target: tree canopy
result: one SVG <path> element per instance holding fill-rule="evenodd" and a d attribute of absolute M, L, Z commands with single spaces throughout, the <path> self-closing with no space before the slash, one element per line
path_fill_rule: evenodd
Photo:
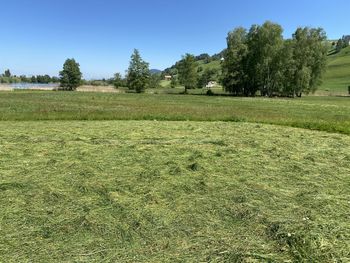
<path fill-rule="evenodd" d="M 130 65 L 129 66 L 127 76 L 127 83 L 128 87 L 130 90 L 134 90 L 138 93 L 144 92 L 149 83 L 150 75 L 149 64 L 142 59 L 140 54 L 138 50 L 136 49 L 135 49 L 131 57 Z"/>
<path fill-rule="evenodd" d="M 197 82 L 197 81 L 196 61 L 194 56 L 190 54 L 186 54 L 183 58 L 178 64 L 177 66 L 178 72 L 178 79 L 181 85 L 185 86 L 185 93 L 187 93 L 187 90 L 196 88 Z"/>
<path fill-rule="evenodd" d="M 116 89 L 120 88 L 121 87 L 125 86 L 125 82 L 121 74 L 119 73 L 115 73 L 114 75 L 113 84 Z"/>
<path fill-rule="evenodd" d="M 284 40 L 282 35 L 283 30 L 280 25 L 270 22 L 266 22 L 262 25 L 253 25 L 249 31 L 241 27 L 229 32 L 227 39 L 227 48 L 224 54 L 225 59 L 222 65 L 222 83 L 226 91 L 236 95 L 253 96 L 259 91 L 262 96 L 301 96 L 302 93 L 307 93 L 314 92 L 320 84 L 326 65 L 327 46 L 326 41 L 326 35 L 323 29 L 319 28 L 298 28 L 294 34 L 292 39 Z"/>
<path fill-rule="evenodd" d="M 9 78 L 9 77 L 13 76 L 12 75 L 9 69 L 7 69 L 6 71 L 5 69 L 4 76 Z"/>
<path fill-rule="evenodd" d="M 80 70 L 80 65 L 73 59 L 67 59 L 63 65 L 63 69 L 60 73 L 60 84 L 63 89 L 72 91 L 73 90 L 74 90 L 81 85 L 82 78 L 82 74 Z"/>

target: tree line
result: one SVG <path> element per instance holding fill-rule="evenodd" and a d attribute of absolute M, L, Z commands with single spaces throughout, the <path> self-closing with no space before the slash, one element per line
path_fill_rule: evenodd
<path fill-rule="evenodd" d="M 250 30 L 240 27 L 235 29 L 228 34 L 227 41 L 227 46 L 222 67 L 222 83 L 225 90 L 235 95 L 248 96 L 255 96 L 259 91 L 262 96 L 300 96 L 304 93 L 308 94 L 315 91 L 321 83 L 326 67 L 328 48 L 326 33 L 320 28 L 298 28 L 290 39 L 285 40 L 282 35 L 283 30 L 280 25 L 270 22 L 266 22 L 262 25 L 253 25 Z"/>
<path fill-rule="evenodd" d="M 33 83 L 38 84 L 36 83 L 42 84 L 55 83 L 59 83 L 60 79 L 57 77 L 52 77 L 48 75 L 42 75 L 30 76 L 22 75 L 18 76 L 16 75 L 12 75 L 10 70 L 8 68 L 4 73 L 0 75 L 0 83 L 3 84 L 23 83 Z"/>
<path fill-rule="evenodd" d="M 144 92 L 148 88 L 157 88 L 160 86 L 161 74 L 152 74 L 149 68 L 149 63 L 145 62 L 142 58 L 139 51 L 135 49 L 131 57 L 130 64 L 125 78 L 120 73 L 116 73 L 113 78 L 105 80 L 99 80 L 87 81 L 82 79 L 82 74 L 80 70 L 80 65 L 73 59 L 67 59 L 63 65 L 63 69 L 60 73 L 60 85 L 62 90 L 76 90 L 76 88 L 83 84 L 87 84 L 99 86 L 102 85 L 113 85 L 117 88 L 122 87 L 127 87 L 132 90 L 138 93 Z"/>
<path fill-rule="evenodd" d="M 238 96 L 255 96 L 259 94 L 263 96 L 288 96 L 293 97 L 315 92 L 320 85 L 326 68 L 327 56 L 330 47 L 325 32 L 322 28 L 298 28 L 290 39 L 283 39 L 283 28 L 278 24 L 267 21 L 261 25 L 252 25 L 249 30 L 239 26 L 227 34 L 227 47 L 221 54 L 221 70 L 220 74 L 216 69 L 207 68 L 202 73 L 201 66 L 197 67 L 198 58 L 206 60 L 207 56 L 203 55 L 196 57 L 187 53 L 180 61 L 166 71 L 175 74 L 178 80 L 185 88 L 185 94 L 190 89 L 203 87 L 210 81 L 216 80 L 220 82 L 226 92 Z"/>
<path fill-rule="evenodd" d="M 225 91 L 235 96 L 255 96 L 259 94 L 263 96 L 289 96 L 293 97 L 314 92 L 321 83 L 326 67 L 326 62 L 329 44 L 325 32 L 322 28 L 298 28 L 290 39 L 283 39 L 283 28 L 278 24 L 267 21 L 261 25 L 252 25 L 249 30 L 239 26 L 227 34 L 227 48 L 222 52 L 211 57 L 207 54 L 202 54 L 198 56 L 187 54 L 171 68 L 161 73 L 152 74 L 149 68 L 149 63 L 143 60 L 139 52 L 136 48 L 131 57 L 129 66 L 125 77 L 118 73 L 112 78 L 107 80 L 91 81 L 83 80 L 79 64 L 73 59 L 67 59 L 64 64 L 59 79 L 47 75 L 28 78 L 24 76 L 13 78 L 8 69 L 1 78 L 13 79 L 17 78 L 23 82 L 42 83 L 59 82 L 62 90 L 74 90 L 82 84 L 99 85 L 108 85 L 112 84 L 116 87 L 126 87 L 138 93 L 144 92 L 148 88 L 160 88 L 160 80 L 164 74 L 172 73 L 171 87 L 176 87 L 179 83 L 185 88 L 184 93 L 188 93 L 188 89 L 201 88 L 205 87 L 209 81 L 216 80 L 221 83 Z M 221 71 L 215 68 L 203 68 L 197 64 L 199 60 L 209 63 L 214 59 L 221 61 Z"/>
<path fill-rule="evenodd" d="M 211 80 L 219 80 L 226 91 L 233 95 L 240 96 L 255 96 L 259 94 L 263 96 L 300 96 L 304 93 L 308 94 L 315 91 L 321 83 L 323 74 L 325 70 L 328 48 L 326 33 L 320 28 L 298 28 L 289 40 L 283 38 L 283 30 L 280 25 L 270 22 L 266 22 L 262 25 L 254 25 L 248 30 L 242 27 L 237 28 L 227 34 L 227 47 L 222 53 L 221 74 L 215 69 L 208 68 L 204 70 L 197 66 L 198 60 L 209 60 L 211 56 L 204 54 L 196 57 L 187 53 L 172 69 L 173 74 L 171 84 L 172 88 L 179 84 L 183 85 L 185 94 L 189 89 L 202 88 Z M 142 59 L 139 51 L 135 49 L 131 57 L 130 64 L 124 79 L 120 73 L 116 73 L 113 79 L 107 80 L 116 87 L 126 87 L 139 93 L 148 88 L 158 88 L 162 74 L 151 74 L 148 63 Z M 74 59 L 70 59 L 65 62 L 63 71 L 60 72 L 60 81 L 63 88 L 73 90 L 82 83 L 79 65 Z"/>

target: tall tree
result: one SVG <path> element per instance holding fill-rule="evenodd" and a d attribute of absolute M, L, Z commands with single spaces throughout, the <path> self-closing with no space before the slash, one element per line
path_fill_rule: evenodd
<path fill-rule="evenodd" d="M 277 73 L 276 78 L 277 84 L 279 88 L 279 95 L 287 96 L 291 96 L 294 92 L 295 88 L 295 84 L 293 81 L 296 68 L 295 63 L 293 56 L 294 48 L 294 44 L 293 40 L 289 39 L 284 41 L 283 46 L 278 55 L 279 59 L 278 61 L 279 63 L 279 70 Z"/>
<path fill-rule="evenodd" d="M 248 78 L 253 78 L 255 81 L 254 85 L 257 85 L 263 95 L 272 96 L 278 89 L 277 83 L 278 79 L 276 77 L 280 74 L 279 59 L 279 55 L 280 51 L 283 46 L 283 38 L 282 34 L 283 30 L 280 25 L 267 21 L 261 26 L 253 25 L 248 35 L 248 47 L 249 51 L 248 60 L 250 70 Z"/>
<path fill-rule="evenodd" d="M 327 39 L 326 34 L 322 28 L 310 28 L 306 27 L 304 28 L 298 28 L 293 35 L 293 44 L 294 42 L 293 57 L 295 70 L 294 77 L 294 89 L 293 96 L 301 96 L 302 93 L 311 93 L 316 91 L 317 87 L 321 84 L 323 75 L 326 69 L 327 55 L 328 50 L 326 40 Z"/>
<path fill-rule="evenodd" d="M 153 73 L 155 74 L 150 74 L 149 82 L 148 87 L 154 89 L 160 88 L 161 87 L 160 83 L 161 79 L 161 74 Z"/>
<path fill-rule="evenodd" d="M 4 76 L 10 78 L 12 75 L 9 69 L 7 69 L 6 71 L 5 69 Z"/>
<path fill-rule="evenodd" d="M 195 58 L 194 56 L 190 54 L 186 54 L 183 58 L 178 64 L 177 66 L 178 72 L 178 79 L 181 85 L 182 84 L 185 88 L 185 94 L 189 93 L 188 92 L 188 89 L 192 89 L 196 88 L 197 82 L 197 78 L 196 63 Z"/>
<path fill-rule="evenodd" d="M 61 87 L 67 90 L 73 91 L 74 90 L 81 85 L 82 78 L 82 74 L 80 70 L 80 65 L 73 59 L 67 59 L 63 65 L 63 69 L 60 73 L 60 83 Z"/>
<path fill-rule="evenodd" d="M 224 60 L 222 64 L 222 82 L 223 86 L 226 91 L 236 95 L 249 95 L 248 85 L 247 84 L 246 79 L 245 64 L 248 51 L 246 42 L 247 38 L 247 33 L 245 29 L 241 27 L 229 32 L 227 39 L 227 48 L 224 53 Z"/>
<path fill-rule="evenodd" d="M 136 49 L 135 49 L 131 57 L 130 65 L 129 66 L 127 76 L 127 83 L 130 90 L 134 90 L 138 93 L 144 92 L 149 83 L 150 73 L 149 68 L 149 64 L 142 59 L 140 54 L 138 50 Z"/>
<path fill-rule="evenodd" d="M 224 60 L 222 64 L 222 82 L 225 90 L 233 94 L 246 96 L 253 95 L 259 90 L 262 96 L 271 96 L 275 95 L 292 96 L 301 96 L 302 93 L 306 93 L 314 92 L 320 84 L 326 65 L 326 58 L 328 47 L 324 30 L 319 28 L 298 28 L 292 39 L 284 40 L 282 36 L 283 29 L 280 25 L 269 22 L 266 22 L 262 25 L 253 25 L 248 32 L 243 28 L 238 28 L 228 34 L 227 41 L 227 48 L 224 54 Z"/>
<path fill-rule="evenodd" d="M 116 89 L 118 89 L 118 88 L 123 86 L 123 79 L 120 73 L 115 73 L 113 81 L 113 84 Z"/>
<path fill-rule="evenodd" d="M 179 84 L 178 83 L 177 75 L 173 75 L 171 79 L 170 87 L 173 88 L 177 88 L 175 87 Z"/>

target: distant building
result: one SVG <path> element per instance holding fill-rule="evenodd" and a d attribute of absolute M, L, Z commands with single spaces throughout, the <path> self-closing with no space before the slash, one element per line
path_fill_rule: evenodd
<path fill-rule="evenodd" d="M 172 76 L 170 75 L 165 75 L 164 78 L 166 81 L 171 81 L 172 80 Z"/>
<path fill-rule="evenodd" d="M 209 84 L 205 85 L 207 86 L 205 87 L 209 89 L 214 87 L 218 85 L 219 84 L 215 81 L 211 81 L 207 83 Z"/>

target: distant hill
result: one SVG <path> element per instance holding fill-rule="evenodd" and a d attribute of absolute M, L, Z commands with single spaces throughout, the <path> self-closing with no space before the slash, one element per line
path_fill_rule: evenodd
<path fill-rule="evenodd" d="M 218 78 L 221 72 L 221 58 L 222 58 L 224 54 L 224 50 L 220 52 L 211 56 L 205 53 L 197 56 L 195 56 L 195 58 L 197 65 L 197 71 L 200 75 L 201 74 L 207 69 L 215 69 L 217 70 L 217 74 L 216 78 Z M 179 62 L 179 61 L 175 63 L 175 64 L 168 68 L 163 71 L 163 73 L 172 75 L 176 75 L 176 66 Z"/>
<path fill-rule="evenodd" d="M 323 84 L 320 88 L 321 91 L 338 92 L 347 92 L 348 86 L 350 86 L 350 47 L 342 49 L 339 53 L 328 56 L 328 65 Z"/>
<path fill-rule="evenodd" d="M 151 69 L 150 72 L 152 74 L 158 74 L 162 73 L 162 71 L 158 69 Z"/>

